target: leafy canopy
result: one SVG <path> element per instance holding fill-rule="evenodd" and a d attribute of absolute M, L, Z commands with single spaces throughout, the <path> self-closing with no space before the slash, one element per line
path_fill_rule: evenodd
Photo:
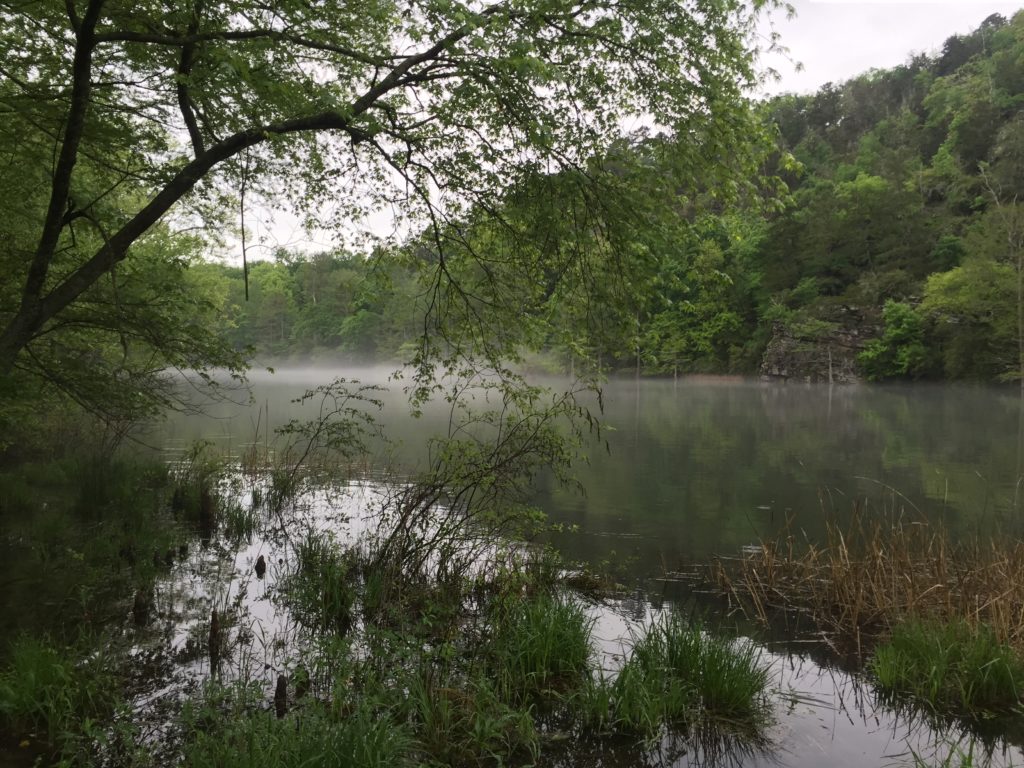
<path fill-rule="evenodd" d="M 0 5 L 0 156 L 5 168 L 0 193 L 5 242 L 0 255 L 7 278 L 0 299 L 0 371 L 33 370 L 31 352 L 125 260 L 132 261 L 152 239 L 198 225 L 208 239 L 235 209 L 224 193 L 234 188 L 314 214 L 330 201 L 330 223 L 343 227 L 374 211 L 391 210 L 417 228 L 427 224 L 437 291 L 448 293 L 457 276 L 445 260 L 445 250 L 461 240 L 462 223 L 485 215 L 502 225 L 502 205 L 508 190 L 529 190 L 529 179 L 568 173 L 586 193 L 578 196 L 590 208 L 601 206 L 602 221 L 644 214 L 628 207 L 622 165 L 608 161 L 609 148 L 638 117 L 674 136 L 676 185 L 664 184 L 670 195 L 696 179 L 711 187 L 746 165 L 752 124 L 743 93 L 756 79 L 752 42 L 754 16 L 773 0 L 502 0 L 492 2 L 358 0 L 314 5 L 300 0 L 161 3 L 114 0 L 33 1 Z M 536 234 L 527 226 L 513 228 L 511 259 L 535 254 Z M 486 273 L 486 252 L 467 254 Z M 580 237 L 599 240 L 599 232 L 589 226 Z M 183 268 L 169 253 L 163 264 Z M 118 334 L 116 316 L 105 331 Z"/>

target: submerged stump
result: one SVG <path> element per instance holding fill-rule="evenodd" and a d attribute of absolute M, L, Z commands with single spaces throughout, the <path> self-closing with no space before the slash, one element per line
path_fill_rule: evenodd
<path fill-rule="evenodd" d="M 152 596 L 149 590 L 140 588 L 136 590 L 134 597 L 132 609 L 132 614 L 133 622 L 137 627 L 141 627 L 148 623 L 149 618 L 152 605 Z"/>

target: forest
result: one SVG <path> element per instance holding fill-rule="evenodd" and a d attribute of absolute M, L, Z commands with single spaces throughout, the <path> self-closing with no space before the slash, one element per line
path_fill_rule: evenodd
<path fill-rule="evenodd" d="M 193 0 L 0 0 L 0 588 L 0 764 L 23 767 L 414 768 L 803 765 L 1008 766 L 1024 762 L 1024 495 L 1024 13 L 997 15 L 892 69 L 874 70 L 808 94 L 760 98 L 783 39 L 761 24 L 795 11 L 783 0 Z M 260 226 L 281 213 L 336 247 L 278 248 Z M 831 387 L 832 383 L 936 380 L 936 385 Z"/>
<path fill-rule="evenodd" d="M 609 303 L 600 323 L 569 296 L 546 308 L 548 324 L 530 362 L 543 369 L 567 371 L 588 361 L 608 372 L 639 369 L 645 375 L 697 372 L 780 375 L 826 381 L 831 359 L 835 378 L 876 380 L 923 379 L 1015 381 L 1021 368 L 1021 277 L 1024 218 L 1018 203 L 1024 178 L 1024 13 L 1009 19 L 993 13 L 973 33 L 950 36 L 934 54 L 917 54 L 897 68 L 870 71 L 843 83 L 827 84 L 811 95 L 781 95 L 756 106 L 773 140 L 746 193 L 724 201 L 706 184 L 678 190 L 668 236 L 632 242 L 644 268 L 629 278 L 643 283 L 627 306 Z M 226 263 L 198 263 L 191 269 L 217 300 L 226 333 L 237 350 L 252 348 L 260 359 L 402 360 L 415 344 L 423 316 L 422 289 L 416 278 L 416 250 L 429 251 L 423 243 L 365 254 L 337 251 L 312 254 L 283 250 L 249 267 L 247 300 L 241 267 Z M 785 182 L 767 193 L 766 177 Z"/>

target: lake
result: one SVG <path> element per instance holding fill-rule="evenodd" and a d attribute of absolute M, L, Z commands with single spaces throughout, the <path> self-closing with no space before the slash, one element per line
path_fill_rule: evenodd
<path fill-rule="evenodd" d="M 577 532 L 554 537 L 558 547 L 570 557 L 595 562 L 609 558 L 626 559 L 638 577 L 718 554 L 732 554 L 789 526 L 815 539 L 830 516 L 842 518 L 855 507 L 943 523 L 956 532 L 998 529 L 1019 533 L 1024 526 L 1020 513 L 1021 414 L 1016 390 L 955 385 L 875 386 L 838 386 L 778 383 L 710 377 L 678 380 L 613 380 L 604 385 L 602 421 L 609 429 L 587 446 L 588 460 L 575 470 L 584 492 L 557 486 L 549 477 L 537 479 L 535 502 L 555 522 L 578 527 Z M 442 432 L 449 414 L 442 404 L 427 408 L 419 420 L 408 417 L 400 382 L 388 382 L 386 370 L 280 369 L 276 374 L 256 373 L 252 378 L 252 404 L 214 403 L 209 416 L 173 416 L 148 440 L 177 449 L 204 437 L 229 454 L 297 415 L 291 401 L 307 389 L 339 375 L 387 386 L 383 421 L 398 443 L 394 459 L 407 468 L 419 465 L 425 454 L 427 437 Z M 566 381 L 548 380 L 551 386 L 566 386 Z"/>
<path fill-rule="evenodd" d="M 572 532 L 550 534 L 552 543 L 570 558 L 596 564 L 609 561 L 627 590 L 604 600 L 579 597 L 594 623 L 594 653 L 603 672 L 614 677 L 636 638 L 668 607 L 705 611 L 704 597 L 690 595 L 675 573 L 719 555 L 734 555 L 764 539 L 788 530 L 816 541 L 831 518 L 841 520 L 855 509 L 915 521 L 942 522 L 955 536 L 981 530 L 1020 533 L 1021 417 L 1015 390 L 962 386 L 832 387 L 714 378 L 671 381 L 611 380 L 603 391 L 602 434 L 587 438 L 588 459 L 575 469 L 583 492 L 557 485 L 549 475 L 536 478 L 532 502 Z M 264 692 L 264 709 L 272 706 L 277 671 L 290 669 L 314 639 L 279 600 L 297 559 L 293 544 L 271 523 L 239 538 L 223 532 L 210 540 L 190 531 L 180 547 L 140 552 L 151 577 L 152 616 L 138 622 L 130 591 L 111 594 L 101 620 L 128 648 L 141 667 L 130 708 L 155 745 L 184 697 L 197 696 L 210 678 L 243 681 Z M 864 674 L 828 653 L 813 638 L 773 637 L 732 615 L 725 622 L 751 633 L 770 676 L 773 723 L 766 744 L 657 740 L 644 747 L 583 739 L 545 750 L 539 765 L 564 768 L 719 765 L 856 768 L 865 765 L 1018 765 L 1024 762 L 1020 734 L 972 733 L 954 721 L 943 721 L 879 697 Z M 336 493 L 309 492 L 295 509 L 297 529 L 346 534 L 375 524 L 367 512 L 382 487 L 374 467 L 385 462 L 402 476 L 425 462 L 428 437 L 445 431 L 450 414 L 441 402 L 412 419 L 399 381 L 389 383 L 386 371 L 288 369 L 252 375 L 251 394 L 239 390 L 207 405 L 205 414 L 176 414 L 137 437 L 173 466 L 197 440 L 211 441 L 215 454 L 240 457 L 255 444 L 272 451 L 274 428 L 316 414 L 316 404 L 292 404 L 307 389 L 339 375 L 388 386 L 382 418 L 393 443 L 374 445 L 374 459 Z M 47 619 L 82 621 L 74 569 L 57 570 L 53 528 L 66 519 L 42 517 L 24 532 L 4 534 L 0 578 L 8 593 L 8 608 L 0 622 L 0 636 L 45 631 Z M 258 507 L 257 496 L 269 493 L 266 476 L 232 469 L 219 492 L 240 512 Z M 133 538 L 130 506 L 121 520 L 81 519 L 81 534 L 106 536 L 122 583 L 128 568 L 118 542 Z M 230 619 L 227 657 L 217 664 L 204 653 L 213 610 Z M 64 533 L 68 552 L 78 548 L 78 530 Z M 267 562 L 266 574 L 253 575 L 257 560 Z"/>

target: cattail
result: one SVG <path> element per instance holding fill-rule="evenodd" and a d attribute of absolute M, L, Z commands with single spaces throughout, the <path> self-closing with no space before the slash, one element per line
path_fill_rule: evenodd
<path fill-rule="evenodd" d="M 255 564 L 254 569 L 256 575 L 258 579 L 263 579 L 267 569 L 265 557 L 262 555 L 260 555 L 257 560 Z"/>
<path fill-rule="evenodd" d="M 277 680 L 274 698 L 275 711 L 278 718 L 283 718 L 287 712 L 288 705 L 287 698 L 287 682 L 286 678 L 283 674 L 279 674 Z"/>
<path fill-rule="evenodd" d="M 142 627 L 148 622 L 151 604 L 150 596 L 146 590 L 138 589 L 135 593 L 132 611 L 133 620 L 136 626 Z"/>
<path fill-rule="evenodd" d="M 219 661 L 221 641 L 221 628 L 218 613 L 215 608 L 211 614 L 211 618 L 208 642 L 208 650 L 212 668 L 217 666 Z"/>

